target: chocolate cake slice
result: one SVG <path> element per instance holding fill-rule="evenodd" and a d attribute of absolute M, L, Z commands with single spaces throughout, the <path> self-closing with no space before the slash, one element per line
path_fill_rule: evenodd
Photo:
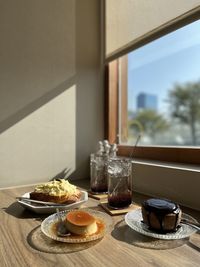
<path fill-rule="evenodd" d="M 180 224 L 182 211 L 181 210 L 178 204 L 175 203 L 170 200 L 165 199 L 153 198 L 152 198 L 147 200 L 142 203 L 142 212 L 143 222 L 147 224 L 149 227 L 149 229 L 162 233 L 172 232 L 177 230 L 178 225 Z"/>

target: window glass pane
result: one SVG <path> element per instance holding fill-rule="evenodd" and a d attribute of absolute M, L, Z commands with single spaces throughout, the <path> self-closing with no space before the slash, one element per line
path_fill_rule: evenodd
<path fill-rule="evenodd" d="M 142 137 L 140 141 L 140 145 L 156 145 L 179 146 L 200 146 L 200 33 L 200 21 L 196 21 L 178 30 L 152 42 L 128 54 L 128 108 L 127 121 L 128 125 L 127 144 L 134 144 L 138 134 L 142 132 Z"/>

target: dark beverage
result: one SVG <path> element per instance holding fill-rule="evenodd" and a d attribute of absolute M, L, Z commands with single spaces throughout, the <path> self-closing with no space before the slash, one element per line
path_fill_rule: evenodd
<path fill-rule="evenodd" d="M 107 184 L 99 184 L 97 185 L 92 185 L 91 187 L 91 191 L 94 193 L 99 194 L 103 193 L 107 193 L 108 189 L 108 188 Z"/>
<path fill-rule="evenodd" d="M 108 189 L 107 170 L 107 159 L 106 155 L 100 155 L 96 154 L 98 155 L 94 155 L 91 157 L 90 166 L 90 188 L 92 193 L 96 194 L 100 194 L 107 193 Z"/>
<path fill-rule="evenodd" d="M 132 197 L 131 192 L 129 193 L 123 193 L 116 195 L 109 195 L 108 198 L 108 203 L 110 207 L 118 209 L 119 208 L 124 208 L 129 206 L 132 202 Z"/>

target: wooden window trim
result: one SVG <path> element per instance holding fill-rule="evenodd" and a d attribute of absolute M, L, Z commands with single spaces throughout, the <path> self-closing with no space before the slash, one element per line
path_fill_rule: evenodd
<path fill-rule="evenodd" d="M 107 90 L 106 99 L 106 110 L 109 111 L 105 114 L 106 122 L 106 128 L 105 126 L 106 131 L 105 136 L 106 134 L 106 139 L 107 139 L 112 143 L 118 143 L 118 138 L 117 140 L 118 132 L 118 60 L 116 60 L 108 64 L 106 67 L 106 80 L 105 78 L 106 84 L 106 88 L 110 88 Z"/>
<path fill-rule="evenodd" d="M 119 128 L 118 116 L 120 111 L 121 117 L 121 123 L 124 129 L 124 125 L 127 125 L 127 83 L 125 79 L 121 79 L 121 96 L 122 102 L 119 106 L 119 92 L 118 88 L 119 72 L 119 59 L 117 59 L 108 64 L 106 68 L 107 70 L 106 76 L 108 97 L 107 98 L 108 117 L 106 129 L 107 129 L 106 137 L 110 143 L 118 143 L 118 155 L 123 156 L 129 157 L 132 155 L 135 159 L 156 160 L 167 162 L 171 162 L 191 164 L 200 164 L 200 148 L 192 147 L 180 147 L 144 146 L 136 146 L 138 147 L 121 145 L 118 138 Z M 122 68 L 124 77 L 127 77 L 127 60 L 125 55 L 122 63 Z M 122 133 L 122 138 L 125 139 L 127 134 L 125 129 Z"/>
<path fill-rule="evenodd" d="M 127 90 L 128 86 L 127 76 L 128 68 L 128 57 L 126 56 L 124 56 L 120 58 L 120 62 L 119 62 L 121 70 L 120 69 L 121 74 L 124 74 L 125 72 L 125 75 L 121 75 L 120 82 L 120 92 L 121 104 L 119 105 L 119 109 L 121 120 L 121 127 L 119 128 L 120 132 L 121 140 L 119 140 L 123 143 L 126 143 L 128 140 L 128 129 L 127 125 L 128 121 L 128 94 Z M 118 101 L 119 103 L 119 100 Z"/>
<path fill-rule="evenodd" d="M 167 162 L 172 162 L 188 164 L 193 164 L 197 165 L 200 164 L 200 149 L 196 148 L 192 148 L 170 147 L 150 147 L 136 146 L 138 147 L 125 146 L 119 145 L 118 155 L 123 156 L 130 157 L 132 154 L 135 159 L 156 160 Z"/>

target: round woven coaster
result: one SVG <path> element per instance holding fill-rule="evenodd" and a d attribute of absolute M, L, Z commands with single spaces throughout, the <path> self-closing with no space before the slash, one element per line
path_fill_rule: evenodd
<path fill-rule="evenodd" d="M 87 249 L 95 245 L 101 241 L 103 239 L 100 239 L 93 241 L 82 243 L 74 243 L 74 244 L 55 241 L 44 235 L 41 231 L 40 226 L 38 226 L 30 232 L 27 239 L 30 246 L 35 249 L 42 252 L 51 253 L 71 253 Z"/>

